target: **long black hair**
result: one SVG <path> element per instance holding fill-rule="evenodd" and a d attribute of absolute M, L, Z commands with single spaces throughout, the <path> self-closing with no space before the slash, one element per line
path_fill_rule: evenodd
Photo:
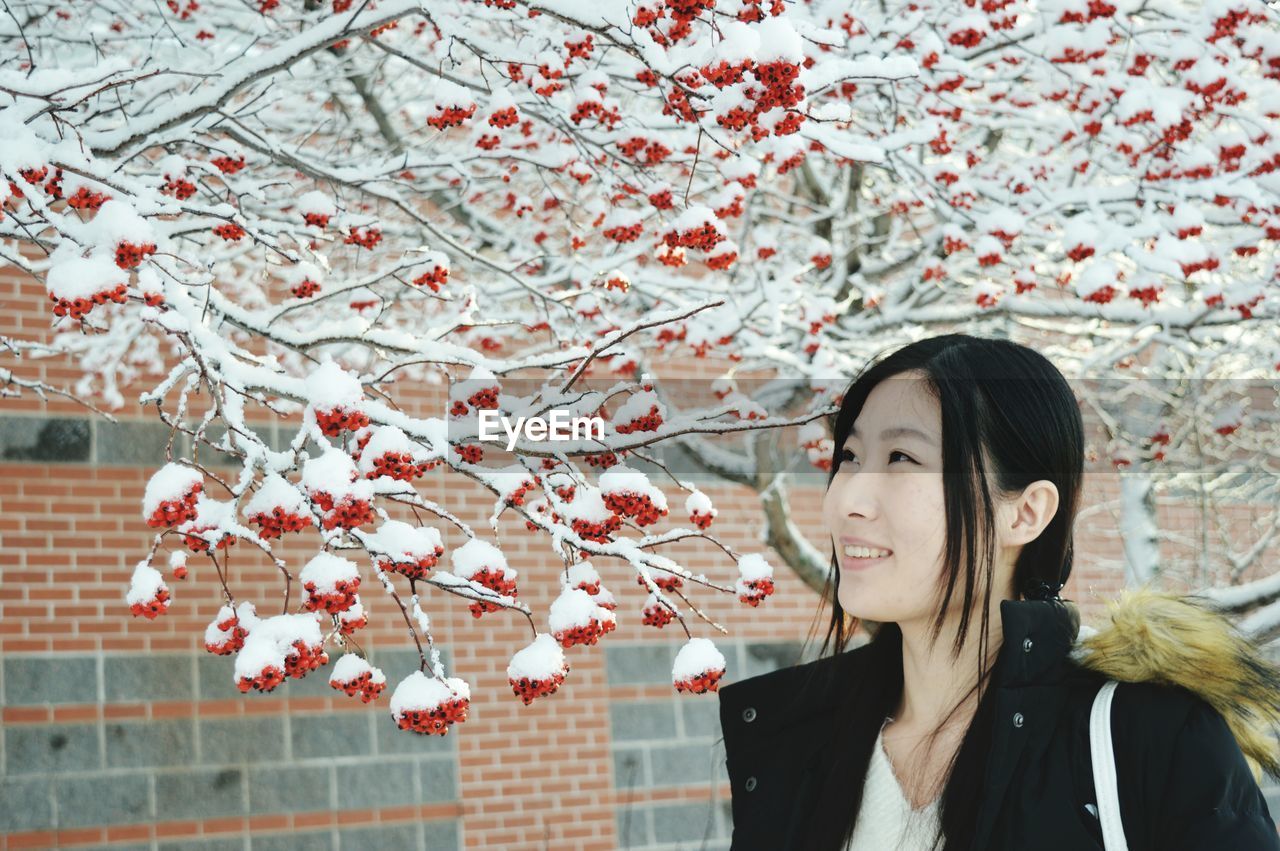
<path fill-rule="evenodd" d="M 885 379 L 918 372 L 925 388 L 940 404 L 946 540 L 940 604 L 931 634 L 936 641 L 945 623 L 948 606 L 956 592 L 963 595 L 962 612 L 952 653 L 958 656 L 968 636 L 974 601 L 981 601 L 978 679 L 953 712 L 977 689 L 979 702 L 959 749 L 951 759 L 940 803 L 941 840 L 946 851 L 971 851 L 993 729 L 994 691 L 987 688 L 995 669 L 988 666 L 987 632 L 991 615 L 995 560 L 994 499 L 1016 495 L 1033 482 L 1046 479 L 1057 487 L 1060 502 L 1053 517 L 1037 538 L 1023 546 L 1015 562 L 1014 587 L 1021 594 L 1041 583 L 1066 584 L 1072 569 L 1074 520 L 1079 505 L 1084 463 L 1084 429 L 1078 402 L 1063 375 L 1042 354 L 1013 342 L 954 333 L 916 341 L 869 364 L 844 393 L 833 427 L 834 456 L 827 488 L 839 470 L 842 448 L 872 389 Z M 825 851 L 843 849 L 853 832 L 877 730 L 900 703 L 903 689 L 902 632 L 895 623 L 861 623 L 872 636 L 857 683 L 839 683 L 845 709 L 837 715 L 832 745 L 836 757 L 830 774 L 821 781 L 804 848 Z M 832 610 L 820 657 L 844 653 L 860 623 L 843 609 L 838 598 L 840 574 L 834 551 L 823 597 Z"/>

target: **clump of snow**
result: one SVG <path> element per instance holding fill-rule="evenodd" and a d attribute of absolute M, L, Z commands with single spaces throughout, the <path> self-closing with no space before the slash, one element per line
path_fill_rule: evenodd
<path fill-rule="evenodd" d="M 149 480 L 144 492 L 143 505 L 143 517 L 148 518 L 154 514 L 163 502 L 181 502 L 194 490 L 203 485 L 203 474 L 194 468 L 176 463 L 168 463 L 157 471 Z"/>
<path fill-rule="evenodd" d="M 309 512 L 308 504 L 303 494 L 292 484 L 276 473 L 268 473 L 264 478 L 262 484 L 246 504 L 242 513 L 246 516 L 252 516 L 256 514 L 272 514 L 274 509 L 279 508 L 286 512 L 306 517 Z"/>
<path fill-rule="evenodd" d="M 773 568 L 761 555 L 752 553 L 743 555 L 738 561 L 738 569 L 740 578 L 745 582 L 755 581 L 761 579 L 773 579 Z"/>
<path fill-rule="evenodd" d="M 130 587 L 126 595 L 126 601 L 130 606 L 137 605 L 144 605 L 155 599 L 158 593 L 163 590 L 168 590 L 161 573 L 142 560 L 136 566 L 131 578 Z"/>
<path fill-rule="evenodd" d="M 271 667 L 284 671 L 286 666 L 286 658 L 293 650 L 293 642 L 300 641 L 310 648 L 323 646 L 323 639 L 317 615 L 312 613 L 278 615 L 259 621 L 250 631 L 241 650 L 237 653 L 234 669 L 234 682 L 239 684 L 242 679 L 252 680 L 260 675 L 266 668 Z"/>
<path fill-rule="evenodd" d="M 444 78 L 434 78 L 434 89 L 431 95 L 432 102 L 438 109 L 446 109 L 451 107 L 468 108 L 474 105 L 474 99 L 469 91 L 458 85 Z"/>
<path fill-rule="evenodd" d="M 305 382 L 305 392 L 316 410 L 351 409 L 358 408 L 364 397 L 363 390 L 357 378 L 336 363 L 330 360 L 323 363 L 309 374 Z"/>
<path fill-rule="evenodd" d="M 312 214 L 322 216 L 336 216 L 338 211 L 335 203 L 329 195 L 317 190 L 313 190 L 305 193 L 297 199 L 297 207 L 300 213 L 304 215 Z"/>
<path fill-rule="evenodd" d="M 657 407 L 657 415 L 665 419 L 666 410 L 654 391 L 641 391 L 630 395 L 624 403 L 617 408 L 613 416 L 613 422 L 624 424 L 648 415 L 653 407 Z"/>
<path fill-rule="evenodd" d="M 599 586 L 601 582 L 600 576 L 590 561 L 584 560 L 568 566 L 567 574 L 562 574 L 562 585 L 569 588 L 577 588 L 581 585 L 592 586 Z"/>
<path fill-rule="evenodd" d="M 428 450 L 412 440 L 397 426 L 379 426 L 374 429 L 368 442 L 362 451 L 358 469 L 362 475 L 374 471 L 374 461 L 390 452 L 407 456 L 419 463 L 425 462 L 432 456 Z"/>
<path fill-rule="evenodd" d="M 405 712 L 431 710 L 451 700 L 458 698 L 470 700 L 470 690 L 468 684 L 460 678 L 445 678 L 444 682 L 429 676 L 420 670 L 414 672 L 401 681 L 393 692 L 390 702 L 390 709 L 394 718 L 399 721 Z"/>
<path fill-rule="evenodd" d="M 303 569 L 299 578 L 304 585 L 313 584 L 318 593 L 334 592 L 339 583 L 352 583 L 359 579 L 358 569 L 355 563 L 347 559 L 325 552 L 321 552 L 314 556 Z"/>
<path fill-rule="evenodd" d="M 117 266 L 112 255 L 102 252 L 94 252 L 89 257 L 65 256 L 50 267 L 46 275 L 46 289 L 49 294 L 63 300 L 88 299 L 98 293 L 111 291 L 121 284 L 127 283 L 128 274 Z"/>
<path fill-rule="evenodd" d="M 112 199 L 103 203 L 89 223 L 85 226 L 89 239 L 102 248 L 114 251 L 117 244 L 125 241 L 138 245 L 156 242 L 154 230 L 149 222 L 137 213 L 131 205 L 123 201 Z"/>
<path fill-rule="evenodd" d="M 600 490 L 587 484 L 577 488 L 572 502 L 567 503 L 557 500 L 557 512 L 570 520 L 580 520 L 587 523 L 598 524 L 605 523 L 613 514 L 605 504 Z"/>
<path fill-rule="evenodd" d="M 451 553 L 452 573 L 465 580 L 469 580 L 477 573 L 487 567 L 491 573 L 501 573 L 506 579 L 514 579 L 518 576 L 515 570 L 508 567 L 506 559 L 501 550 L 489 543 L 477 538 L 473 538 Z"/>
<path fill-rule="evenodd" d="M 783 61 L 798 64 L 804 61 L 803 42 L 789 22 L 780 17 L 769 17 L 755 28 L 759 41 L 759 48 L 755 59 L 760 64 L 777 61 Z"/>
<path fill-rule="evenodd" d="M 591 625 L 593 621 L 604 621 L 606 615 L 613 614 L 601 608 L 586 591 L 575 588 L 564 588 L 557 599 L 551 604 L 548 620 L 549 627 L 552 633 L 560 633 L 579 627 L 586 627 Z"/>
<path fill-rule="evenodd" d="M 677 682 L 691 679 L 710 671 L 723 671 L 726 667 L 726 659 L 709 638 L 691 638 L 679 651 L 674 662 L 672 671 L 673 681 Z"/>
<path fill-rule="evenodd" d="M 709 514 L 713 517 L 717 515 L 718 511 L 714 507 L 712 502 L 708 496 L 699 490 L 695 489 L 686 499 L 685 504 L 686 511 L 690 514 Z"/>
<path fill-rule="evenodd" d="M 359 678 L 367 672 L 371 678 L 371 682 L 375 684 L 384 684 L 386 681 L 384 673 L 380 669 L 370 665 L 367 660 L 356 653 L 346 653 L 338 659 L 333 668 L 330 678 L 330 683 L 337 682 L 345 683 Z"/>
<path fill-rule="evenodd" d="M 539 633 L 531 643 L 512 656 L 507 670 L 508 678 L 517 681 L 523 678 L 534 680 L 546 680 L 566 670 L 566 660 L 562 647 L 550 633 Z"/>
<path fill-rule="evenodd" d="M 365 536 L 364 543 L 372 552 L 384 554 L 395 562 L 416 562 L 429 556 L 433 556 L 443 547 L 441 535 L 437 529 L 427 526 L 415 526 L 405 522 L 394 520 L 385 521 L 373 534 Z"/>
<path fill-rule="evenodd" d="M 662 511 L 668 508 L 665 494 L 658 488 L 652 484 L 644 473 L 619 463 L 607 470 L 599 476 L 599 488 L 602 493 L 613 494 L 631 494 L 648 497 L 655 507 Z"/>

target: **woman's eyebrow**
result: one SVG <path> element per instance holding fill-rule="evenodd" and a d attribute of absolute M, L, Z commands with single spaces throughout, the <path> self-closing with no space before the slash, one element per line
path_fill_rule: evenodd
<path fill-rule="evenodd" d="M 897 426 L 884 429 L 880 436 L 881 440 L 886 440 L 897 437 L 914 437 L 931 446 L 937 446 L 936 441 L 929 435 L 915 428 L 904 426 Z M 851 430 L 850 437 L 860 438 L 855 425 Z"/>

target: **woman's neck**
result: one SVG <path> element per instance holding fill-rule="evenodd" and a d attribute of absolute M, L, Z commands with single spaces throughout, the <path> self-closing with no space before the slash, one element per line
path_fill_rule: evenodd
<path fill-rule="evenodd" d="M 894 717 L 894 725 L 900 729 L 931 730 L 942 724 L 967 723 L 977 708 L 977 691 L 972 689 L 979 675 L 979 645 L 980 617 L 971 616 L 968 635 L 958 658 L 952 658 L 951 651 L 960 621 L 958 616 L 948 619 L 936 643 L 930 646 L 932 621 L 902 623 L 903 695 Z M 1002 624 L 997 610 L 989 622 L 987 654 L 989 668 L 1002 644 Z M 957 704 L 961 704 L 954 714 L 948 717 Z"/>

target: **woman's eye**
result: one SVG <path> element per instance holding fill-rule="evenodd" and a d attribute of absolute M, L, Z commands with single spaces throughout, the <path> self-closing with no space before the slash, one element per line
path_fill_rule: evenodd
<path fill-rule="evenodd" d="M 890 463 L 893 463 L 893 458 L 896 456 L 900 456 L 906 460 L 914 463 L 913 459 L 912 459 L 904 453 L 895 450 L 889 454 Z M 841 457 L 841 461 L 852 460 L 856 460 L 856 457 L 852 451 L 846 448 L 842 452 Z"/>

